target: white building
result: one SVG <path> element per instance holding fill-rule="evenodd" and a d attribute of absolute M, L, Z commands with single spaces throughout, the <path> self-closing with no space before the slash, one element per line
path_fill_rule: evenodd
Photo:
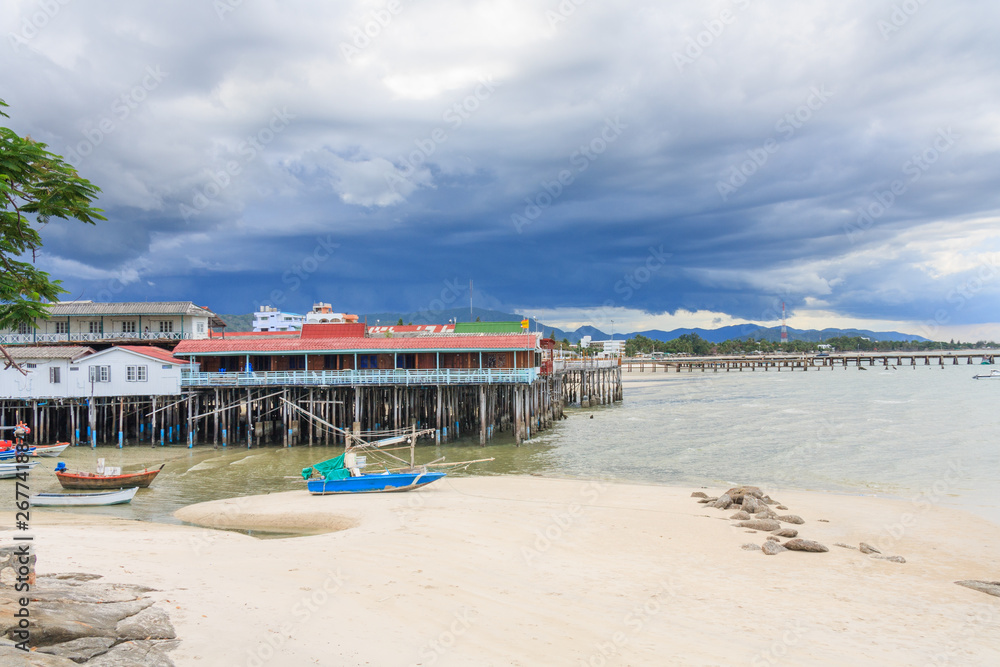
<path fill-rule="evenodd" d="M 181 370 L 188 367 L 187 361 L 174 358 L 170 351 L 150 346 L 116 346 L 78 359 L 70 368 L 70 382 L 68 389 L 74 393 L 69 396 L 159 396 L 180 394 Z"/>
<path fill-rule="evenodd" d="M 12 368 L 0 370 L 0 398 L 30 400 L 34 399 L 83 398 L 94 396 L 142 396 L 179 395 L 181 370 L 187 366 L 186 362 L 173 357 L 171 353 L 160 348 L 141 346 L 117 346 L 98 352 L 84 346 L 15 346 L 8 348 L 8 353 L 28 374 L 23 374 Z"/>
<path fill-rule="evenodd" d="M 327 323 L 356 323 L 359 319 L 357 315 L 342 313 L 334 313 L 332 310 L 332 304 L 320 302 L 313 305 L 312 311 L 306 314 L 305 322 L 310 324 Z"/>
<path fill-rule="evenodd" d="M 601 344 L 603 349 L 599 356 L 603 358 L 615 358 L 624 356 L 626 341 L 624 340 L 610 340 L 606 341 L 599 341 Z"/>
<path fill-rule="evenodd" d="M 268 306 L 260 306 L 259 310 L 254 313 L 253 332 L 282 331 L 301 331 L 302 325 L 305 321 L 305 317 L 299 314 L 283 312 L 274 307 Z"/>
<path fill-rule="evenodd" d="M 209 338 L 209 329 L 226 327 L 225 323 L 212 312 L 189 301 L 175 302 L 130 302 L 104 303 L 89 301 L 69 301 L 52 304 L 49 309 L 50 319 L 37 318 L 34 327 L 23 323 L 16 329 L 0 330 L 0 345 L 34 345 L 47 343 L 127 341 L 140 340 L 180 340 Z"/>

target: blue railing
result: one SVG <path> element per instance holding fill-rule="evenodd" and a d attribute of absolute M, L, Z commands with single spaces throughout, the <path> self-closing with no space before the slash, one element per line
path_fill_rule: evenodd
<path fill-rule="evenodd" d="M 306 386 L 402 385 L 515 384 L 530 384 L 538 378 L 538 369 L 469 369 L 412 370 L 392 369 L 332 371 L 287 371 L 240 373 L 229 372 L 221 373 L 182 371 L 181 387 L 285 386 L 291 385 Z"/>

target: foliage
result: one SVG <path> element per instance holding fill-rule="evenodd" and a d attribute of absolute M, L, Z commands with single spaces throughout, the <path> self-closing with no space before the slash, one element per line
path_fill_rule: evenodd
<path fill-rule="evenodd" d="M 53 301 L 66 291 L 46 273 L 35 268 L 34 261 L 42 243 L 39 229 L 53 218 L 75 219 L 90 225 L 105 219 L 92 203 L 101 190 L 77 174 L 76 170 L 59 156 L 47 151 L 45 144 L 20 136 L 10 128 L 0 127 L 0 266 L 0 329 L 11 329 L 22 323 L 33 324 L 36 317 L 48 317 L 47 301 Z M 9 106 L 0 99 L 0 108 Z M 1 110 L 0 116 L 10 117 Z"/>

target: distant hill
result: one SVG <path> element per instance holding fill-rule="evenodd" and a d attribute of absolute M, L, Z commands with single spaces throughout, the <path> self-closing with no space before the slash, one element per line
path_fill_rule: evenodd
<path fill-rule="evenodd" d="M 360 315 L 360 319 L 371 324 L 396 324 L 401 317 L 405 324 L 437 324 L 451 321 L 468 322 L 479 320 L 485 322 L 508 321 L 521 321 L 525 316 L 519 314 L 473 307 L 471 314 L 468 308 L 420 311 L 406 313 L 394 312 L 371 313 Z M 657 341 L 673 340 L 685 334 L 695 333 L 709 342 L 716 343 L 736 339 L 762 339 L 774 342 L 780 341 L 780 327 L 765 327 L 755 324 L 722 326 L 715 329 L 693 328 L 680 328 L 668 331 L 652 330 L 626 333 L 615 331 L 615 339 L 626 339 L 641 335 Z M 828 328 L 821 330 L 801 330 L 788 327 L 788 340 L 801 340 L 809 342 L 818 342 L 839 336 L 866 337 L 874 341 L 928 341 L 924 337 L 892 331 L 888 332 L 876 332 L 868 330 Z M 530 330 L 552 334 L 556 340 L 567 340 L 576 344 L 584 335 L 598 341 L 610 339 L 610 334 L 592 326 L 583 326 L 573 331 L 567 331 L 541 323 L 529 317 Z M 253 314 L 220 314 L 230 332 L 252 331 Z"/>
<path fill-rule="evenodd" d="M 253 330 L 253 313 L 248 314 L 217 314 L 227 325 L 225 331 L 230 332 L 244 332 Z"/>

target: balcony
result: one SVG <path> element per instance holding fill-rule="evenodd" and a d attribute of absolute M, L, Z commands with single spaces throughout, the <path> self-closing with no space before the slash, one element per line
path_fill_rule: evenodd
<path fill-rule="evenodd" d="M 70 333 L 38 333 L 16 334 L 10 333 L 0 334 L 0 345 L 31 345 L 61 343 L 115 342 L 127 343 L 131 341 L 176 341 L 193 339 L 195 335 L 190 332 L 116 332 L 94 333 L 72 332 Z M 198 338 L 205 338 L 206 334 L 199 334 Z"/>
<path fill-rule="evenodd" d="M 530 384 L 538 378 L 538 368 L 526 369 L 470 369 L 409 370 L 395 369 L 331 371 L 290 371 L 237 373 L 233 372 L 219 373 L 182 371 L 181 387 L 244 387 L 267 386 L 335 386 L 384 385 L 418 386 L 425 385 L 502 384 Z"/>

